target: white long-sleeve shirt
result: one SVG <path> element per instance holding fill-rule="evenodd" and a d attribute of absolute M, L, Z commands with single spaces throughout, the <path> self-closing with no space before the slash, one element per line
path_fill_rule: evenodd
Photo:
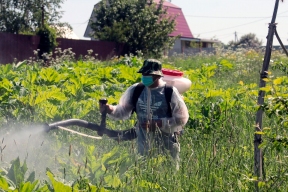
<path fill-rule="evenodd" d="M 170 133 L 181 131 L 188 120 L 189 116 L 187 107 L 177 89 L 173 86 L 173 92 L 171 98 L 171 107 L 172 117 L 168 117 L 167 113 L 168 107 L 165 97 L 165 92 L 164 88 L 166 83 L 160 78 L 159 86 L 155 88 L 150 88 L 146 86 L 140 95 L 136 104 L 137 121 L 139 125 L 146 122 L 152 122 L 152 120 L 162 120 L 162 127 L 160 128 L 163 132 Z M 112 107 L 113 109 L 112 113 L 109 116 L 115 119 L 128 119 L 130 116 L 133 109 L 132 98 L 134 90 L 138 83 L 136 83 L 128 88 L 121 97 L 118 105 Z"/>

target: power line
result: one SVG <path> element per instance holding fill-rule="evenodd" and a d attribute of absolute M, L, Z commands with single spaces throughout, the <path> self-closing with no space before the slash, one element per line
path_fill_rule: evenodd
<path fill-rule="evenodd" d="M 234 28 L 242 26 L 247 25 L 258 22 L 262 20 L 263 20 L 265 19 L 261 19 L 259 20 L 258 20 L 251 22 L 238 25 L 230 27 L 220 29 L 206 32 L 198 33 L 201 34 L 211 33 L 214 32 L 221 31 Z"/>
<path fill-rule="evenodd" d="M 223 37 L 224 35 L 224 37 L 228 36 L 232 36 L 234 34 L 232 33 L 227 33 L 229 34 L 216 35 L 217 39 L 219 37 Z"/>
<path fill-rule="evenodd" d="M 198 33 L 199 35 L 204 34 L 210 33 L 214 32 L 221 31 L 234 28 L 242 26 L 247 25 L 261 21 L 268 18 L 269 17 L 267 17 L 254 21 L 247 23 L 242 24 L 230 27 L 220 29 L 206 32 Z M 278 14 L 279 15 L 283 14 L 287 12 L 288 12 L 288 10 L 285 11 Z"/>
<path fill-rule="evenodd" d="M 198 35 L 199 36 L 203 34 L 210 33 L 214 32 L 221 31 L 229 29 L 238 27 L 251 24 L 265 19 L 269 18 L 271 17 L 260 17 L 258 18 L 263 18 L 252 22 L 246 23 L 239 25 L 234 26 L 220 29 L 206 32 L 201 33 L 197 33 Z M 238 38 L 237 33 L 239 32 L 235 32 L 234 34 L 232 33 L 223 35 L 221 35 L 215 36 L 219 38 L 221 36 L 223 38 L 224 35 L 225 37 L 229 35 L 229 36 L 232 35 L 233 34 L 235 39 L 235 40 L 237 39 L 238 41 Z M 279 15 L 286 13 L 287 11 L 288 13 L 288 10 L 285 11 L 280 13 L 278 13 L 278 16 L 278 17 L 282 17 L 280 16 Z M 197 16 L 200 17 L 211 17 L 209 16 Z M 281 16 L 283 17 L 287 17 L 288 16 Z M 253 18 L 251 17 L 245 17 L 248 18 Z M 227 17 L 223 17 L 221 18 L 225 18 Z M 185 16 L 187 16 L 186 14 Z M 236 18 L 235 16 L 234 18 Z"/>
<path fill-rule="evenodd" d="M 217 19 L 221 18 L 222 19 L 250 19 L 265 18 L 271 18 L 271 16 L 263 17 L 230 17 L 214 16 L 204 16 L 188 15 L 184 15 L 185 17 L 189 17 L 202 18 Z M 288 17 L 288 16 L 277 16 L 280 17 Z"/>
<path fill-rule="evenodd" d="M 257 17 L 243 17 L 227 16 L 207 16 L 191 15 L 183 15 L 186 17 L 190 17 L 205 18 L 213 18 L 211 19 L 215 18 L 216 20 L 216 18 L 220 19 L 218 18 L 229 19 L 256 19 L 260 18 L 264 19 L 267 18 L 271 18 L 271 16 Z M 278 14 L 279 15 L 280 15 L 288 12 L 288 10 L 285 11 Z M 279 17 L 288 17 L 288 16 L 276 16 Z"/>
<path fill-rule="evenodd" d="M 225 30 L 234 28 L 242 26 L 247 25 L 261 21 L 265 19 L 266 19 L 268 18 L 264 18 L 251 22 L 238 25 L 226 28 L 224 28 L 216 30 L 206 32 L 200 33 L 198 34 L 203 34 L 215 32 Z M 288 10 L 285 11 L 281 13 L 278 14 L 280 15 L 284 13 L 288 12 Z"/>
<path fill-rule="evenodd" d="M 71 25 L 86 24 L 88 21 L 89 23 L 89 19 L 84 22 L 78 23 L 71 23 Z"/>

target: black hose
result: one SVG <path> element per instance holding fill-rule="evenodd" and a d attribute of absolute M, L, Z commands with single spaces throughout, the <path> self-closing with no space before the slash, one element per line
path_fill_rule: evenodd
<path fill-rule="evenodd" d="M 108 129 L 104 127 L 104 131 L 102 127 L 96 124 L 88 122 L 84 120 L 78 119 L 67 119 L 69 120 L 65 120 L 56 122 L 49 124 L 45 124 L 46 133 L 47 132 L 49 132 L 51 130 L 56 129 L 60 126 L 61 127 L 72 126 L 74 125 L 90 129 L 91 130 L 96 131 L 102 133 L 102 135 L 105 134 L 109 137 L 114 139 L 115 140 L 121 139 L 122 140 L 131 140 L 136 138 L 137 136 L 135 128 L 133 128 L 126 130 L 114 130 Z"/>
<path fill-rule="evenodd" d="M 67 126 L 71 126 L 74 125 L 90 129 L 90 130 L 97 131 L 101 130 L 100 126 L 96 124 L 88 122 L 84 120 L 78 119 L 67 119 L 69 120 L 65 120 L 52 123 L 47 126 L 49 126 L 49 130 L 56 129 L 57 129 L 58 126 L 63 126 L 63 127 Z"/>

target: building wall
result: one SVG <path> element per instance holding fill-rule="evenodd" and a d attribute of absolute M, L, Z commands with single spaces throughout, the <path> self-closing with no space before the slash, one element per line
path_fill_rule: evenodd
<path fill-rule="evenodd" d="M 197 53 L 202 52 L 212 53 L 215 52 L 215 48 L 213 48 L 213 43 L 207 42 L 203 42 L 193 41 L 194 42 L 196 46 L 192 48 L 190 45 L 192 41 L 187 41 L 178 39 L 175 42 L 174 47 L 170 50 L 169 51 L 168 56 L 171 56 L 177 54 L 187 54 L 185 55 L 193 54 Z"/>
<path fill-rule="evenodd" d="M 0 32 L 0 64 L 4 64 L 11 63 L 16 59 L 18 61 L 22 61 L 30 58 L 31 57 L 35 57 L 33 51 L 37 50 L 39 45 L 40 38 L 39 36 L 23 35 L 17 35 L 8 33 L 4 33 Z M 97 58 L 101 60 L 105 60 L 114 56 L 125 55 L 127 52 L 126 45 L 113 42 L 102 41 L 80 40 L 57 38 L 58 46 L 57 48 L 65 49 L 72 48 L 72 50 L 75 54 L 76 58 L 79 58 L 82 54 L 82 56 L 87 55 L 87 50 L 93 50 L 93 54 L 98 54 Z"/>
<path fill-rule="evenodd" d="M 175 43 L 172 49 L 170 50 L 169 51 L 168 55 L 172 55 L 174 53 L 181 53 L 182 51 L 182 44 L 180 39 L 176 39 Z"/>

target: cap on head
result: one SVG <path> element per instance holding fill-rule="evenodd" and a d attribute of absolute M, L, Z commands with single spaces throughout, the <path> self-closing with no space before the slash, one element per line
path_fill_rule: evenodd
<path fill-rule="evenodd" d="M 148 59 L 144 61 L 143 65 L 139 71 L 137 73 L 147 74 L 163 76 L 162 70 L 162 66 L 161 62 L 155 59 Z"/>

